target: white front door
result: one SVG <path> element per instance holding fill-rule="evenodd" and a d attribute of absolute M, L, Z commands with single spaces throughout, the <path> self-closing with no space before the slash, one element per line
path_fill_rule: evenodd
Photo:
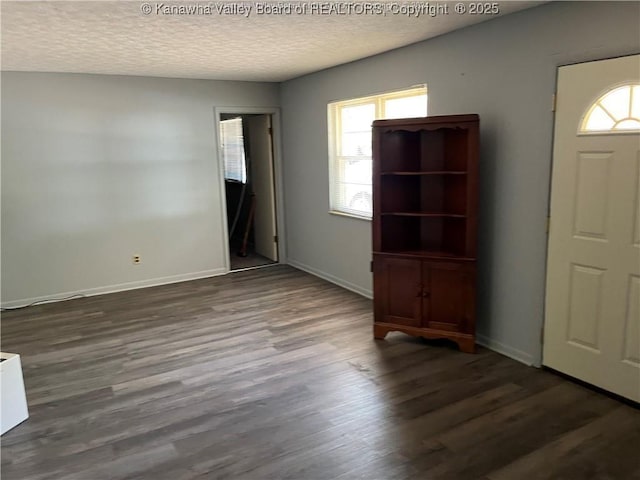
<path fill-rule="evenodd" d="M 559 67 L 558 80 L 551 194 L 551 212 L 548 253 L 543 364 L 574 377 L 635 401 L 640 401 L 640 164 L 640 55 Z"/>
<path fill-rule="evenodd" d="M 255 198 L 254 230 L 255 252 L 273 261 L 278 261 L 275 198 L 275 193 L 271 120 L 271 116 L 266 114 L 248 117 L 248 134 L 253 191 Z"/>

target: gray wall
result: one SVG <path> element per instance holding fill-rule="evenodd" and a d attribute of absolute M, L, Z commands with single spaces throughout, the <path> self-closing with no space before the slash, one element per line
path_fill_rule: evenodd
<path fill-rule="evenodd" d="M 429 90 L 429 114 L 479 113 L 481 120 L 481 191 L 479 244 L 479 339 L 499 351 L 527 363 L 539 364 L 541 351 L 539 338 L 543 317 L 545 279 L 546 233 L 553 123 L 550 100 L 554 91 L 556 70 L 559 65 L 640 52 L 640 4 L 633 2 L 553 3 L 494 20 L 398 50 L 289 81 L 281 86 L 283 117 L 288 262 L 370 296 L 371 288 L 371 237 L 370 222 L 328 214 L 327 135 L 326 103 L 426 83 Z"/>
<path fill-rule="evenodd" d="M 225 256 L 221 186 L 214 134 L 214 106 L 278 106 L 278 84 L 204 81 L 132 77 L 2 72 L 2 302 L 4 307 L 77 292 L 98 293 L 223 273 Z M 142 264 L 132 265 L 132 254 L 141 254 Z"/>

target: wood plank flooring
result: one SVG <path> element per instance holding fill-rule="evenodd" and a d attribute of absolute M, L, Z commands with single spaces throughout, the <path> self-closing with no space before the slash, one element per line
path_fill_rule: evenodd
<path fill-rule="evenodd" d="M 29 420 L 1 437 L 2 480 L 239 479 L 479 479 L 483 480 L 560 479 L 640 479 L 640 411 L 542 370 L 527 367 L 481 347 L 476 355 L 461 353 L 451 346 L 393 333 L 381 342 L 372 339 L 372 306 L 369 300 L 287 266 L 276 266 L 220 277 L 27 308 L 2 314 L 2 351 L 21 353 L 30 412 Z"/>

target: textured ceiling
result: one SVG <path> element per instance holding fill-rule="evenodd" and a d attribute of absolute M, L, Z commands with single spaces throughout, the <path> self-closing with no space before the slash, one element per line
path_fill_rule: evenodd
<path fill-rule="evenodd" d="M 281 81 L 390 50 L 497 17 L 493 15 L 456 14 L 454 2 L 380 2 L 373 8 L 381 8 L 386 14 L 358 14 L 365 4 L 329 2 L 283 1 L 248 2 L 136 1 L 2 1 L 1 6 L 1 70 L 14 71 L 64 72 L 254 81 Z M 407 16 L 396 11 L 415 5 L 439 6 L 438 15 Z M 279 5 L 305 9 L 305 13 L 260 14 L 257 9 L 259 3 L 273 7 Z M 499 2 L 500 14 L 507 14 L 542 2 Z M 195 14 L 167 14 L 167 9 L 195 8 Z M 220 14 L 218 8 L 235 9 L 235 14 Z M 334 12 L 318 11 L 322 4 Z M 336 14 L 337 9 L 347 13 L 350 7 L 352 14 Z M 251 6 L 249 14 L 240 10 Z M 142 13 L 145 8 L 152 10 L 149 14 Z M 442 12 L 446 4 L 449 14 Z"/>

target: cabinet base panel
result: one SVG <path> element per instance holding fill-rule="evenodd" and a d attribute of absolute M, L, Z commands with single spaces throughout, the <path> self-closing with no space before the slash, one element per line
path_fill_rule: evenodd
<path fill-rule="evenodd" d="M 473 335 L 415 327 L 382 323 L 376 322 L 373 326 L 373 333 L 375 339 L 383 340 L 390 331 L 399 331 L 414 336 L 418 336 L 430 339 L 448 339 L 456 343 L 461 351 L 467 353 L 475 353 L 475 338 Z"/>

